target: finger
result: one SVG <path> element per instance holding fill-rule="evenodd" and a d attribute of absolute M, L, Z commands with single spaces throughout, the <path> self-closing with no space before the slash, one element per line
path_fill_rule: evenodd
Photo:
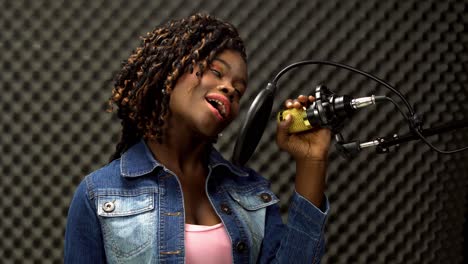
<path fill-rule="evenodd" d="M 303 108 L 304 106 L 302 103 L 296 100 L 294 100 L 293 105 L 294 108 L 299 109 Z"/>
<path fill-rule="evenodd" d="M 280 146 L 280 148 L 284 145 L 287 140 L 289 127 L 292 123 L 293 119 L 291 114 L 287 114 L 285 118 L 277 125 L 277 138 L 276 136 L 278 146 Z"/>
<path fill-rule="evenodd" d="M 310 102 L 311 102 L 315 101 L 315 97 L 311 95 L 309 95 L 308 98 Z"/>
<path fill-rule="evenodd" d="M 293 100 L 291 99 L 289 99 L 285 101 L 284 106 L 287 108 L 292 108 L 293 106 Z"/>
<path fill-rule="evenodd" d="M 304 95 L 299 95 L 297 99 L 300 103 L 305 104 L 309 101 L 307 101 L 308 99 L 308 97 Z"/>

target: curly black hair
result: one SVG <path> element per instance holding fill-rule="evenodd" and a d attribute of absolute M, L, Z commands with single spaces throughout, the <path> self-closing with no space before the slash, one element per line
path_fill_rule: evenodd
<path fill-rule="evenodd" d="M 110 160 L 118 159 L 128 148 L 138 142 L 141 138 L 163 142 L 163 130 L 164 120 L 170 112 L 169 107 L 170 92 L 174 87 L 179 77 L 186 72 L 193 73 L 194 67 L 198 65 L 200 71 L 196 73 L 201 76 L 205 69 L 220 52 L 227 49 L 237 50 L 246 61 L 246 56 L 244 44 L 235 27 L 231 24 L 209 15 L 203 14 L 196 14 L 187 18 L 170 21 L 156 28 L 143 37 L 141 46 L 135 49 L 114 79 L 114 87 L 109 101 L 112 110 L 114 105 L 117 107 L 117 116 L 121 121 L 122 129 L 120 142 L 116 145 L 116 150 Z"/>

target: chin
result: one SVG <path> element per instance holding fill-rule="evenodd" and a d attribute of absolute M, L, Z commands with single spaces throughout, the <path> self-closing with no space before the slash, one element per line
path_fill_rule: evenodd
<path fill-rule="evenodd" d="M 211 138 L 212 137 L 217 137 L 219 133 L 221 133 L 225 130 L 228 125 L 229 124 L 224 123 L 204 122 L 202 122 L 198 128 L 198 130 L 201 134 Z"/>
<path fill-rule="evenodd" d="M 203 134 L 208 138 L 217 138 L 219 134 L 223 132 L 224 129 L 217 129 L 219 130 L 211 131 Z"/>

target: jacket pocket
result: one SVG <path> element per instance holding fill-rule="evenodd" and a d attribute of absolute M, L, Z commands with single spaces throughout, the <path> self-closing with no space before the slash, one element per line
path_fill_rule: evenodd
<path fill-rule="evenodd" d="M 143 251 L 151 245 L 152 239 L 155 235 L 155 218 L 154 211 L 155 203 L 154 199 L 155 195 L 153 190 L 146 189 L 129 191 L 117 190 L 104 190 L 98 193 L 96 203 L 97 213 L 100 219 L 106 252 L 116 258 L 129 258 Z"/>
<path fill-rule="evenodd" d="M 279 200 L 275 194 L 266 186 L 258 186 L 255 188 L 248 189 L 234 188 L 229 188 L 228 192 L 232 198 L 234 200 L 243 208 L 246 210 L 251 211 L 259 210 L 260 209 L 279 202 Z"/>
<path fill-rule="evenodd" d="M 253 235 L 258 239 L 263 239 L 265 226 L 266 208 L 269 206 L 279 202 L 279 200 L 273 192 L 266 186 L 261 185 L 250 188 L 230 188 L 227 190 L 229 194 L 234 201 L 232 203 L 235 210 L 247 225 Z"/>
<path fill-rule="evenodd" d="M 248 230 L 249 241 L 251 241 L 250 248 L 251 259 L 255 260 L 258 258 L 265 231 L 265 224 L 267 207 L 279 202 L 279 200 L 269 188 L 266 184 L 246 188 L 242 186 L 240 187 L 231 187 L 227 190 L 232 199 L 231 203 L 241 222 L 243 222 L 243 227 Z"/>

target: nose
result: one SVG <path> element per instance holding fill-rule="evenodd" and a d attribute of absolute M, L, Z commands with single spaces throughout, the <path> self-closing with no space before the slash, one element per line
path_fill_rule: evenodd
<path fill-rule="evenodd" d="M 235 89 L 233 87 L 229 87 L 224 85 L 219 87 L 218 86 L 218 90 L 228 97 L 228 99 L 231 101 L 229 102 L 233 102 L 234 98 Z"/>

